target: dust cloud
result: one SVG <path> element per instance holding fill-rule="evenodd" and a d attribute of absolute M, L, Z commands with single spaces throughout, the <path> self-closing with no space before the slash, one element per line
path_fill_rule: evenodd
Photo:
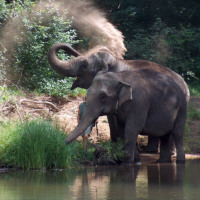
<path fill-rule="evenodd" d="M 58 12 L 65 17 L 73 17 L 73 24 L 74 28 L 78 30 L 81 35 L 86 36 L 89 40 L 89 48 L 91 49 L 97 46 L 106 48 L 114 54 L 117 58 L 122 58 L 126 51 L 124 43 L 124 38 L 121 32 L 107 20 L 104 12 L 97 8 L 91 1 L 87 0 L 48 0 L 38 2 L 34 7 L 34 12 L 30 13 L 23 12 L 23 15 L 27 15 L 28 18 L 35 21 L 37 18 L 36 13 L 40 8 L 47 9 L 52 12 L 49 12 L 50 17 L 56 13 L 54 12 Z M 22 35 L 24 27 L 20 16 L 13 16 L 7 23 L 4 27 L 0 43 L 2 47 L 7 49 L 9 53 L 7 60 L 10 60 L 12 57 L 12 51 L 14 46 L 22 42 L 26 39 L 25 34 Z M 68 13 L 66 14 L 66 9 Z"/>
<path fill-rule="evenodd" d="M 121 58 L 122 58 L 126 51 L 126 49 L 124 43 L 124 38 L 121 32 L 114 27 L 106 18 L 106 16 L 104 12 L 96 8 L 94 4 L 90 1 L 85 1 L 63 0 L 64 7 L 67 9 L 70 15 L 74 16 L 74 25 L 77 30 L 90 39 L 90 44 L 89 42 L 90 47 L 100 46 L 107 47 L 116 57 Z"/>

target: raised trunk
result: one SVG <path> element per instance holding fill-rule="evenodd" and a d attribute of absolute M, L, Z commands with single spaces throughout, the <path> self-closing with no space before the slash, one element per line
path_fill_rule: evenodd
<path fill-rule="evenodd" d="M 81 54 L 68 45 L 63 43 L 58 43 L 54 45 L 50 48 L 50 50 L 48 54 L 48 59 L 49 63 L 54 70 L 60 74 L 66 76 L 72 77 L 77 76 L 77 72 L 78 68 L 76 65 L 77 62 L 74 59 L 69 61 L 63 61 L 58 59 L 56 55 L 57 52 L 62 49 L 62 50 L 66 51 L 66 53 L 77 57 L 80 56 L 81 56 Z"/>

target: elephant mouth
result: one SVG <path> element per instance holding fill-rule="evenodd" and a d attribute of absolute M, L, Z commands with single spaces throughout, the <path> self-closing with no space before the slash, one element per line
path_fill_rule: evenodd
<path fill-rule="evenodd" d="M 107 111 L 103 110 L 102 110 L 100 114 L 100 116 L 111 115 L 115 115 L 116 114 L 116 110 Z"/>
<path fill-rule="evenodd" d="M 73 83 L 71 87 L 71 90 L 73 90 L 78 87 L 78 80 L 76 79 Z"/>

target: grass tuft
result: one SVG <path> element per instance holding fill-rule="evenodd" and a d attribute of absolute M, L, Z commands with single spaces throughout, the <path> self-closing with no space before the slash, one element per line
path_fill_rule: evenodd
<path fill-rule="evenodd" d="M 24 169 L 41 169 L 62 168 L 66 168 L 71 167 L 75 165 L 84 158 L 82 143 L 78 142 L 74 142 L 69 145 L 64 145 L 64 140 L 66 136 L 63 132 L 60 131 L 57 125 L 52 125 L 52 122 L 48 121 L 40 120 L 33 120 L 35 121 L 26 122 L 23 124 L 17 124 L 6 126 L 0 128 L 0 142 L 1 146 L 0 155 L 0 159 L 1 165 L 8 166 L 16 167 Z"/>

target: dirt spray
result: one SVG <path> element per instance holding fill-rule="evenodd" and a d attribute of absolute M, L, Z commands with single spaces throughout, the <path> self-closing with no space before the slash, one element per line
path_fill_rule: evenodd
<path fill-rule="evenodd" d="M 34 12 L 29 13 L 23 12 L 23 15 L 27 15 L 28 18 L 32 20 L 37 20 L 37 11 L 42 8 L 50 10 L 49 15 L 53 15 L 54 11 L 58 12 L 66 17 L 73 17 L 73 25 L 78 32 L 85 36 L 90 40 L 89 45 L 90 49 L 97 47 L 95 46 L 105 47 L 109 49 L 117 58 L 122 58 L 126 51 L 124 43 L 124 38 L 121 32 L 113 25 L 106 19 L 105 13 L 96 7 L 92 1 L 86 0 L 48 0 L 44 1 L 40 1 L 34 5 Z M 20 16 L 13 16 L 7 23 L 4 27 L 2 31 L 2 36 L 0 42 L 2 48 L 7 49 L 9 53 L 7 60 L 11 59 L 13 54 L 12 50 L 15 45 L 22 42 L 27 38 L 21 35 L 23 28 L 23 23 Z M 66 9 L 68 14 L 66 15 Z"/>

